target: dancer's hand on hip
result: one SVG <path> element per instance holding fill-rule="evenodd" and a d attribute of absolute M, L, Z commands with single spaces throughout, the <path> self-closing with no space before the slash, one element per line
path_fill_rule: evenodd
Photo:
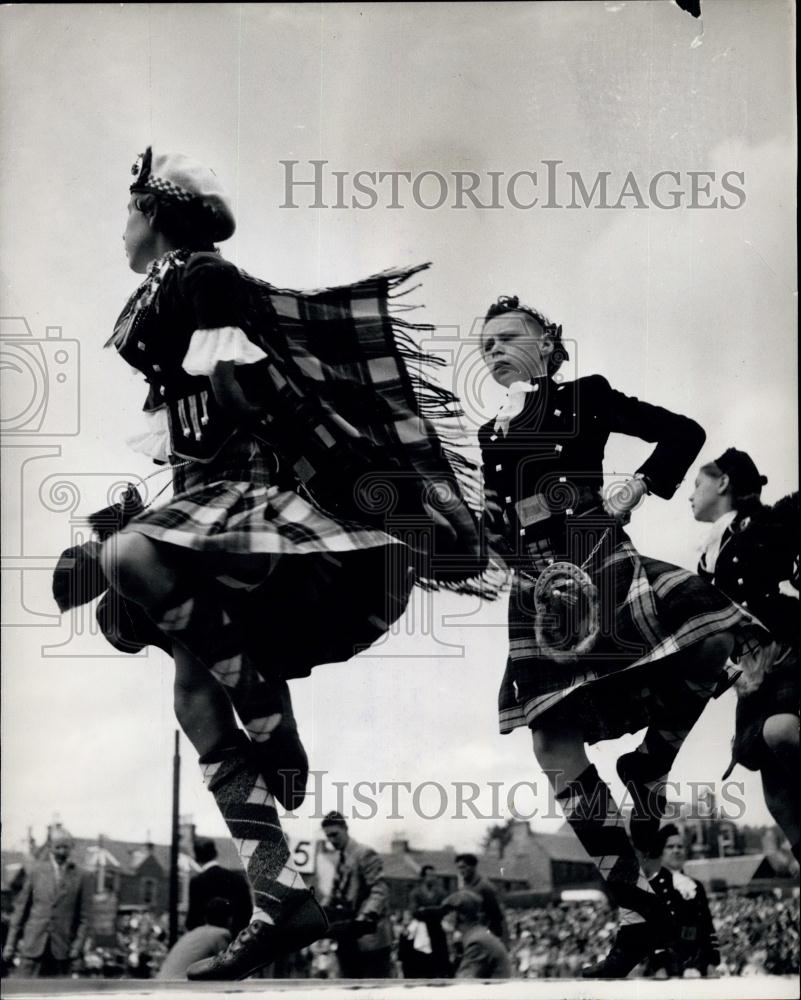
<path fill-rule="evenodd" d="M 633 510 L 637 507 L 642 499 L 649 491 L 645 480 L 638 477 L 632 477 L 621 483 L 617 483 L 603 498 L 603 505 L 606 512 L 623 523 L 627 523 Z"/>

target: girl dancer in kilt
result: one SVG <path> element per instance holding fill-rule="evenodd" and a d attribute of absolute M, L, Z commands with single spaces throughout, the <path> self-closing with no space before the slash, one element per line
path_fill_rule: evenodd
<path fill-rule="evenodd" d="M 569 824 L 598 867 L 619 910 L 621 924 L 613 949 L 604 961 L 582 973 L 592 977 L 625 977 L 653 948 L 665 945 L 670 935 L 659 904 L 641 868 L 636 850 L 649 854 L 666 805 L 665 784 L 675 756 L 708 702 L 734 680 L 727 661 L 741 614 L 723 595 L 683 569 L 640 555 L 621 527 L 632 509 L 648 494 L 671 498 L 704 441 L 704 432 L 694 421 L 615 391 L 600 374 L 565 382 L 557 372 L 567 356 L 559 327 L 514 297 L 503 297 L 489 308 L 482 331 L 481 350 L 493 377 L 510 392 L 497 417 L 480 428 L 479 435 L 494 533 L 507 539 L 509 564 L 515 569 L 509 608 L 509 657 L 499 696 L 501 732 L 527 725 L 532 730 L 535 756 L 548 777 Z M 611 792 L 585 754 L 584 744 L 614 738 L 647 727 L 641 746 L 619 759 L 618 770 L 632 798 L 633 812 L 628 832 Z M 605 496 L 602 462 L 607 438 L 621 432 L 656 444 L 654 450 L 633 477 Z"/>
<path fill-rule="evenodd" d="M 700 467 L 690 505 L 696 520 L 713 524 L 698 566 L 698 573 L 755 617 L 764 627 L 761 644 L 738 662 L 743 674 L 736 681 L 738 700 L 732 762 L 761 773 L 765 802 L 790 844 L 797 861 L 801 834 L 801 798 L 798 787 L 799 747 L 799 713 L 801 706 L 799 687 L 799 493 L 786 497 L 772 507 L 761 504 L 761 491 L 767 482 L 747 453 L 730 447 L 718 458 Z M 789 584 L 797 593 L 782 593 L 780 585 Z"/>
<path fill-rule="evenodd" d="M 172 470 L 174 497 L 164 505 L 144 510 L 135 493 L 92 520 L 103 543 L 69 553 L 53 585 L 62 609 L 84 602 L 110 585 L 97 613 L 109 641 L 131 651 L 153 642 L 174 657 L 177 718 L 199 754 L 202 774 L 233 836 L 255 895 L 254 919 L 223 954 L 190 967 L 190 979 L 238 979 L 323 935 L 327 925 L 322 909 L 291 866 L 274 799 L 294 807 L 303 796 L 308 765 L 292 714 L 286 678 L 306 676 L 315 665 L 345 660 L 377 640 L 403 612 L 414 583 L 476 593 L 484 566 L 476 520 L 462 493 L 478 483 L 478 471 L 446 449 L 428 417 L 455 416 L 454 396 L 422 378 L 422 361 L 389 299 L 409 272 L 389 272 L 348 287 L 307 294 L 275 289 L 225 262 L 213 246 L 235 230 L 229 202 L 214 173 L 186 156 L 148 151 L 135 166 L 124 241 L 131 269 L 146 276 L 124 308 L 109 344 L 150 383 L 145 409 L 150 425 L 138 444 Z M 103 579 L 92 579 L 91 567 L 99 562 Z"/>

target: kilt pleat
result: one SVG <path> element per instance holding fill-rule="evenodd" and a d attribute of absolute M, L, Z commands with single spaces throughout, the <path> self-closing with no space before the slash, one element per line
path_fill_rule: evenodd
<path fill-rule="evenodd" d="M 373 643 L 403 614 L 415 579 L 408 548 L 389 534 L 330 515 L 295 492 L 269 485 L 269 472 L 256 460 L 237 469 L 192 467 L 190 476 L 174 477 L 185 489 L 162 506 L 147 509 L 125 527 L 124 532 L 138 532 L 159 544 L 193 552 L 188 564 L 202 588 L 212 584 L 224 610 L 240 627 L 243 645 L 262 673 L 286 677 L 306 676 L 315 665 L 345 661 Z M 126 630 L 125 617 L 115 613 L 100 625 L 114 646 L 129 641 L 133 650 L 155 641 L 152 630 L 135 624 Z"/>
<path fill-rule="evenodd" d="M 641 555 L 621 531 L 621 538 L 589 574 L 598 590 L 601 608 L 601 634 L 592 649 L 570 662 L 558 662 L 544 654 L 538 645 L 534 625 L 533 592 L 537 576 L 517 572 L 512 582 L 509 607 L 509 655 L 499 694 L 500 731 L 506 733 L 520 726 L 534 726 L 548 713 L 580 721 L 590 743 L 636 731 L 649 723 L 654 695 L 663 684 L 681 685 L 716 697 L 735 680 L 738 670 L 733 665 L 699 665 L 683 653 L 702 640 L 738 626 L 744 619 L 743 613 L 720 592 L 703 582 L 697 575 L 673 565 Z"/>
<path fill-rule="evenodd" d="M 783 657 L 764 678 L 760 686 L 753 692 L 746 694 L 738 694 L 735 735 L 732 745 L 732 760 L 753 771 L 760 770 L 766 758 L 774 756 L 764 741 L 762 734 L 764 725 L 767 719 L 776 714 L 789 714 L 798 715 L 801 710 L 801 678 L 799 674 L 799 650 L 797 645 L 786 651 Z"/>

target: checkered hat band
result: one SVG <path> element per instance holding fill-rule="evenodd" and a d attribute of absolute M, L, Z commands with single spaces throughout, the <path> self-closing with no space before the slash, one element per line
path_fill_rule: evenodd
<path fill-rule="evenodd" d="M 132 191 L 151 192 L 157 195 L 169 198 L 173 200 L 186 203 L 197 200 L 197 196 L 194 194 L 166 179 L 157 177 L 151 175 L 144 184 L 140 185 L 134 184 L 131 189 Z"/>

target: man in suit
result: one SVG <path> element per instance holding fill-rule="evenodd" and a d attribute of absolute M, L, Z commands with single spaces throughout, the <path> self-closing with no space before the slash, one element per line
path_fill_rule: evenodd
<path fill-rule="evenodd" d="M 338 852 L 336 872 L 327 910 L 331 926 L 330 935 L 338 941 L 337 955 L 342 978 L 390 978 L 392 931 L 387 914 L 389 890 L 383 876 L 383 866 L 380 856 L 370 847 L 360 844 L 350 837 L 344 816 L 337 812 L 329 812 L 323 820 L 322 828 L 329 842 Z"/>
<path fill-rule="evenodd" d="M 455 974 L 456 978 L 485 979 L 507 979 L 513 976 L 511 961 L 507 949 L 500 939 L 479 921 L 484 907 L 482 897 L 476 892 L 469 890 L 461 890 L 446 898 L 443 905 L 453 913 L 453 929 L 461 935 L 462 945 L 462 957 Z"/>
<path fill-rule="evenodd" d="M 489 930 L 500 940 L 506 942 L 507 938 L 507 929 L 504 914 L 499 902 L 496 890 L 490 881 L 480 875 L 477 870 L 478 860 L 476 856 L 470 853 L 463 853 L 456 856 L 455 861 L 458 872 L 461 887 L 479 896 L 482 901 L 484 920 Z"/>
<path fill-rule="evenodd" d="M 230 928 L 234 937 L 249 924 L 252 913 L 252 900 L 249 886 L 244 873 L 225 868 L 217 861 L 217 848 L 211 839 L 196 839 L 194 848 L 195 858 L 202 868 L 189 882 L 189 902 L 185 926 L 186 932 L 205 925 L 208 905 L 213 899 L 223 899 L 229 901 L 231 914 Z"/>
<path fill-rule="evenodd" d="M 69 973 L 70 962 L 80 957 L 91 920 L 92 890 L 87 874 L 69 858 L 74 844 L 67 833 L 57 832 L 51 836 L 47 857 L 36 862 L 27 873 L 24 884 L 16 901 L 3 954 L 6 961 L 11 961 L 18 941 L 21 937 L 19 976 L 28 978 L 43 976 L 64 976 Z"/>

